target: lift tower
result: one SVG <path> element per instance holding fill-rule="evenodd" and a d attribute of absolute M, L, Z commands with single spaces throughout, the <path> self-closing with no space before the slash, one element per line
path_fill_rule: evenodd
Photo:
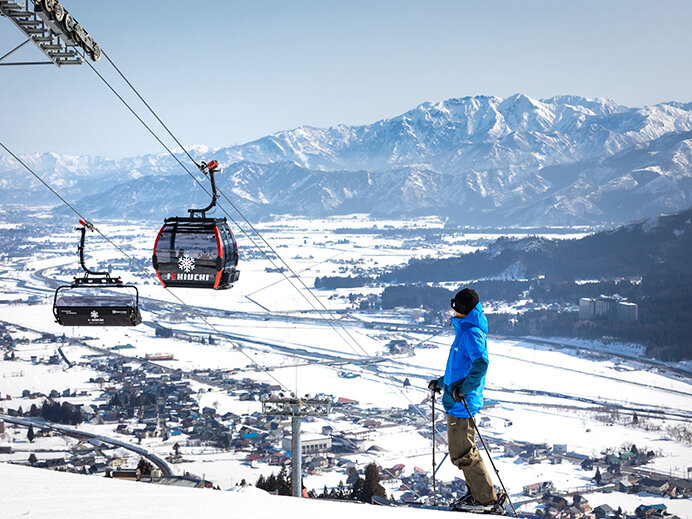
<path fill-rule="evenodd" d="M 302 451 L 300 435 L 301 434 L 300 425 L 302 416 L 327 416 L 331 410 L 331 399 L 311 399 L 306 396 L 304 399 L 294 397 L 288 398 L 270 396 L 269 398 L 262 400 L 263 413 L 267 415 L 290 416 L 292 424 L 291 459 L 292 469 L 292 496 L 297 497 L 302 497 Z"/>
<path fill-rule="evenodd" d="M 73 15 L 68 12 L 59 0 L 0 0 L 0 17 L 5 17 L 13 23 L 23 34 L 27 39 L 0 57 L 0 66 L 35 65 L 51 64 L 57 66 L 82 64 L 84 61 L 79 49 L 93 61 L 98 61 L 101 56 L 101 49 L 92 37 L 76 19 Z M 30 42 L 34 43 L 47 59 L 46 61 L 4 61 L 10 56 Z"/>

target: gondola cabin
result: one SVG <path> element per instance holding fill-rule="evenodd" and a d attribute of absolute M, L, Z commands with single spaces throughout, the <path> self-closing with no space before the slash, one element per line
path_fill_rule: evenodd
<path fill-rule="evenodd" d="M 189 217 L 173 217 L 165 219 L 155 241 L 152 262 L 158 278 L 165 287 L 177 287 L 219 289 L 230 288 L 239 277 L 238 265 L 238 249 L 236 240 L 225 218 L 207 218 L 206 213 L 216 206 L 217 194 L 214 174 L 220 171 L 218 161 L 211 161 L 207 163 L 202 161 L 198 166 L 204 175 L 210 179 L 212 190 L 212 199 L 209 205 L 202 209 L 188 209 Z"/>
<path fill-rule="evenodd" d="M 79 261 L 84 273 L 82 277 L 75 277 L 71 285 L 61 286 L 57 288 L 54 295 L 53 312 L 56 322 L 64 326 L 136 326 L 142 321 L 138 303 L 138 289 L 132 285 L 124 285 L 121 279 L 111 277 L 109 272 L 99 272 L 88 269 L 84 261 L 85 237 L 87 229 L 93 231 L 93 225 L 86 221 L 80 220 L 81 227 L 74 229 L 81 232 L 81 239 L 78 247 Z"/>
<path fill-rule="evenodd" d="M 114 283 L 88 286 L 83 284 L 59 287 L 55 294 L 53 310 L 56 321 L 63 326 L 134 326 L 141 323 L 141 317 L 138 306 L 138 295 L 136 287 Z"/>
<path fill-rule="evenodd" d="M 239 277 L 239 273 L 236 268 L 238 263 L 238 250 L 235 238 L 225 219 L 172 217 L 166 219 L 156 239 L 152 261 L 155 270 L 162 284 L 167 287 L 177 287 L 223 289 L 230 288 Z"/>

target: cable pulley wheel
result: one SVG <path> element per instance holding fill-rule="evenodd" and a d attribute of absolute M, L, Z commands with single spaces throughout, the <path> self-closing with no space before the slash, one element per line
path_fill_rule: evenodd
<path fill-rule="evenodd" d="M 55 0 L 41 0 L 41 6 L 44 11 L 48 13 L 53 13 L 54 8 L 55 4 Z"/>
<path fill-rule="evenodd" d="M 76 22 L 74 18 L 68 13 L 69 14 L 65 14 L 62 24 L 64 29 L 67 34 L 72 35 L 72 34 L 77 23 Z"/>
<path fill-rule="evenodd" d="M 93 48 L 89 53 L 92 60 L 96 62 L 100 60 L 102 54 L 101 51 L 100 47 L 97 43 L 93 43 Z"/>
<path fill-rule="evenodd" d="M 82 26 L 78 23 L 76 23 L 73 32 L 76 40 L 80 45 L 84 46 L 85 44 L 86 32 Z"/>
<path fill-rule="evenodd" d="M 61 3 L 57 2 L 53 0 L 45 0 L 52 2 L 52 12 L 51 14 L 53 19 L 57 22 L 63 22 L 65 16 L 65 12 L 64 8 Z"/>
<path fill-rule="evenodd" d="M 93 51 L 94 43 L 93 38 L 88 33 L 85 35 L 84 42 L 84 47 L 87 52 L 91 53 L 92 49 Z"/>

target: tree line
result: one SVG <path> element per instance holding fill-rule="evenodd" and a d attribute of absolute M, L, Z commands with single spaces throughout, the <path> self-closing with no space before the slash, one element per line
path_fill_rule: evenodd
<path fill-rule="evenodd" d="M 325 486 L 322 492 L 318 494 L 315 490 L 311 490 L 307 493 L 310 498 L 324 499 L 358 501 L 370 504 L 374 495 L 386 498 L 386 492 L 380 483 L 379 470 L 374 462 L 366 466 L 364 477 L 360 476 L 355 468 L 351 467 L 348 472 L 347 485 L 341 481 L 337 487 L 330 490 Z M 269 492 L 287 496 L 292 495 L 292 478 L 284 464 L 277 475 L 272 474 L 266 478 L 262 474 L 258 479 L 255 486 Z"/>
<path fill-rule="evenodd" d="M 83 417 L 79 407 L 73 405 L 65 401 L 60 403 L 50 400 L 45 400 L 40 410 L 40 416 L 46 420 L 67 425 L 76 425 L 83 422 Z M 30 416 L 39 416 L 39 412 L 33 403 L 30 412 Z"/>

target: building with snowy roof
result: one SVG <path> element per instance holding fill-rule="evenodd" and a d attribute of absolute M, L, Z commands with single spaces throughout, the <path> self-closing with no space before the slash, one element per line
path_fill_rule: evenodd
<path fill-rule="evenodd" d="M 301 451 L 303 455 L 312 454 L 320 452 L 327 452 L 331 449 L 332 445 L 331 437 L 323 435 L 301 435 Z M 282 439 L 282 449 L 290 452 L 292 448 L 290 436 L 287 436 Z"/>

